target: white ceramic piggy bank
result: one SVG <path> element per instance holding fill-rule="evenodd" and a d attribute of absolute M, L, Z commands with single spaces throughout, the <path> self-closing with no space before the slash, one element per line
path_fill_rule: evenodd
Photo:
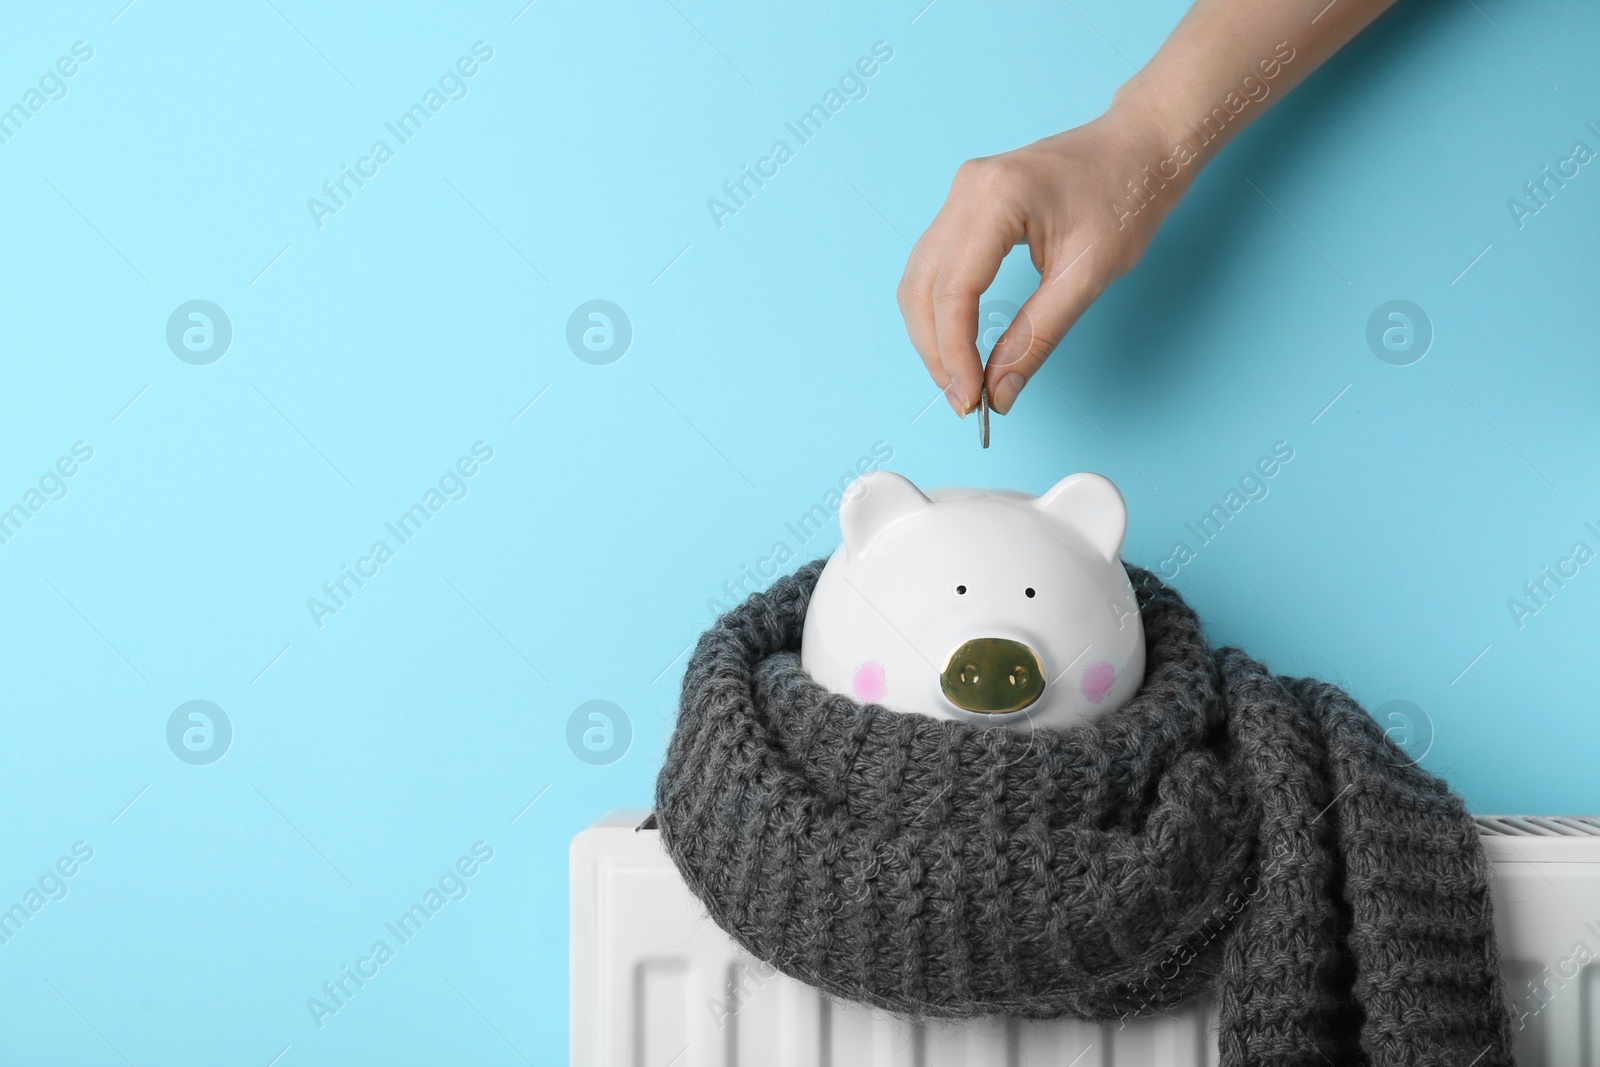
<path fill-rule="evenodd" d="M 1145 636 L 1135 596 L 1119 556 L 1126 528 L 1126 508 L 1120 493 L 1108 479 L 1088 472 L 1068 476 L 1039 498 L 1011 491 L 944 489 L 925 495 L 906 478 L 880 470 L 853 484 L 839 511 L 843 541 L 821 572 L 804 621 L 802 665 L 819 685 L 862 702 L 980 724 L 1027 728 L 1063 726 L 1104 713 L 1127 701 L 1143 682 Z"/>

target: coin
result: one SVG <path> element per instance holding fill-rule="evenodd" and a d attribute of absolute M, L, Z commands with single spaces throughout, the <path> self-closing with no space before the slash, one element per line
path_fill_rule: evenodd
<path fill-rule="evenodd" d="M 987 450 L 990 440 L 989 409 L 989 402 L 986 383 L 980 387 L 980 398 L 978 408 L 978 422 L 981 447 Z"/>

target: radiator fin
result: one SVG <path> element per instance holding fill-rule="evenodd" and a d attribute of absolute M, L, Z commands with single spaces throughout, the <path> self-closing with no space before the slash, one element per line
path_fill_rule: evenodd
<path fill-rule="evenodd" d="M 1600 817 L 1548 816 L 1479 816 L 1474 818 L 1481 834 L 1488 836 L 1538 837 L 1600 837 Z"/>
<path fill-rule="evenodd" d="M 690 1044 L 689 1023 L 690 967 L 685 957 L 659 958 L 641 959 L 636 966 L 633 1012 L 634 1038 L 633 1061 L 636 1067 L 648 1067 L 679 1062 Z"/>

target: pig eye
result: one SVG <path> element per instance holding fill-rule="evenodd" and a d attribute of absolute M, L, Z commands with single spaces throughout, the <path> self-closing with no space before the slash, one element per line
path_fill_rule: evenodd
<path fill-rule="evenodd" d="M 1025 595 L 1029 598 L 1035 597 L 1036 593 L 1035 589 L 1029 586 L 1025 591 Z"/>
<path fill-rule="evenodd" d="M 965 595 L 967 591 L 967 587 L 963 584 L 957 586 L 955 590 L 958 595 Z"/>

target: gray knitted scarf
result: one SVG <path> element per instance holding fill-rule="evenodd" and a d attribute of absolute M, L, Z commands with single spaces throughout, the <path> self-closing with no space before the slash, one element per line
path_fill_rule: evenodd
<path fill-rule="evenodd" d="M 723 616 L 699 640 L 684 677 L 678 721 L 655 790 L 663 845 L 714 920 L 753 956 L 842 999 L 923 1018 L 997 1015 L 1115 1020 L 1163 1011 L 1207 990 L 1218 999 L 1221 1065 L 1512 1067 L 1512 1031 L 1492 922 L 1489 865 L 1467 811 L 1445 783 L 1413 765 L 1346 692 L 1313 679 L 1276 676 L 1236 648 L 1211 649 L 1191 608 L 1149 571 L 1127 565 L 1142 613 L 1149 656 L 1144 685 L 1133 701 L 1091 723 L 1027 733 L 895 712 L 824 691 L 802 669 L 798 653 L 807 603 L 824 561 L 816 560 Z"/>

